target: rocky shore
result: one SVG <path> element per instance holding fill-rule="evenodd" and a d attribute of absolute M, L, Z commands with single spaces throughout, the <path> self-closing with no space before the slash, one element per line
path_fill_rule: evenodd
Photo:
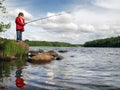
<path fill-rule="evenodd" d="M 20 49 L 23 49 L 24 50 L 23 55 L 23 56 L 28 57 L 28 62 L 33 63 L 38 63 L 39 64 L 44 63 L 48 63 L 54 60 L 62 60 L 64 57 L 58 54 L 58 52 L 60 53 L 64 53 L 68 52 L 65 50 L 61 50 L 56 52 L 57 51 L 51 50 L 44 52 L 44 50 L 34 51 L 29 51 L 29 45 L 25 44 L 27 43 L 21 42 L 16 42 L 16 45 L 20 47 Z M 19 53 L 15 52 L 14 54 L 8 55 L 10 54 L 4 55 L 3 51 L 0 51 L 0 59 L 3 59 L 7 61 L 13 60 L 17 60 L 19 57 L 20 59 L 20 57 Z M 9 48 L 14 48 L 12 46 Z"/>

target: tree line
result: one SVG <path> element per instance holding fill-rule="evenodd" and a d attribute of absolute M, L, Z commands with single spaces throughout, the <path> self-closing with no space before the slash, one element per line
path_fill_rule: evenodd
<path fill-rule="evenodd" d="M 49 46 L 60 47 L 64 47 L 62 46 L 67 47 L 76 46 L 76 45 L 64 42 L 56 42 L 42 41 L 33 41 L 25 40 L 25 44 L 26 43 L 31 46 Z"/>
<path fill-rule="evenodd" d="M 116 37 L 107 38 L 103 39 L 99 39 L 91 41 L 85 42 L 86 43 L 82 46 L 87 47 L 120 47 L 120 36 L 118 36 Z"/>

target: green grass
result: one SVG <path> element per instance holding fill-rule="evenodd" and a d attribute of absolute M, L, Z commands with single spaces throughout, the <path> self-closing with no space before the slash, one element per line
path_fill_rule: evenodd
<path fill-rule="evenodd" d="M 0 44 L 0 50 L 4 52 L 4 56 L 22 56 L 26 53 L 26 49 L 25 51 L 20 45 L 18 45 L 16 41 L 12 40 L 5 40 L 3 44 Z"/>

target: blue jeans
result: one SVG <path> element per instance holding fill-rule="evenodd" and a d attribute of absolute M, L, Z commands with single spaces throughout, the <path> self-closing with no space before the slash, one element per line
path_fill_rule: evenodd
<path fill-rule="evenodd" d="M 21 41 L 22 39 L 22 31 L 18 30 L 16 31 L 17 37 L 16 41 Z"/>

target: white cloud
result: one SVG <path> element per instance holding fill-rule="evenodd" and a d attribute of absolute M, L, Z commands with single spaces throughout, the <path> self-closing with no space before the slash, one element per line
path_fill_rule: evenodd
<path fill-rule="evenodd" d="M 111 9 L 116 9 L 120 10 L 120 0 L 96 0 L 96 3 L 95 4 L 101 7 Z"/>
<path fill-rule="evenodd" d="M 20 8 L 13 10 L 14 11 L 9 11 L 8 14 L 8 16 L 13 18 L 17 17 L 19 12 L 23 12 L 26 19 L 30 20 L 34 18 L 33 17 L 30 13 L 23 9 L 18 9 Z"/>
<path fill-rule="evenodd" d="M 91 33 L 89 32 L 94 32 L 95 30 L 94 26 L 89 24 L 82 24 L 79 26 L 79 30 L 82 32 L 86 32 Z"/>

